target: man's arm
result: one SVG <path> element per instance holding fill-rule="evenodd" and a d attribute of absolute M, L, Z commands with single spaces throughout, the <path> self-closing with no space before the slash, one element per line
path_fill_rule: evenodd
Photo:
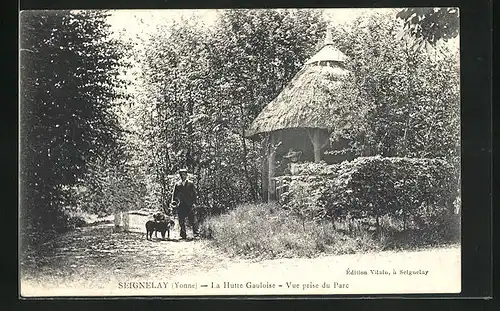
<path fill-rule="evenodd" d="M 176 197 L 179 201 L 178 194 L 178 189 L 177 184 L 174 184 L 173 194 L 172 197 L 172 202 Z"/>
<path fill-rule="evenodd" d="M 197 193 L 196 188 L 194 184 L 194 181 L 192 184 L 192 201 L 193 205 L 196 204 L 197 200 Z"/>

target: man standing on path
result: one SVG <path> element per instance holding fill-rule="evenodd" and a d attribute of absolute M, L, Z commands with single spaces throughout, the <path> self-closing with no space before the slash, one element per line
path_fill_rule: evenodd
<path fill-rule="evenodd" d="M 179 204 L 177 209 L 179 220 L 180 229 L 180 233 L 181 239 L 187 239 L 186 228 L 186 224 L 185 222 L 187 218 L 191 225 L 193 230 L 193 234 L 196 238 L 198 235 L 198 230 L 194 215 L 194 204 L 196 204 L 196 191 L 194 183 L 188 179 L 187 169 L 180 169 L 179 174 L 182 180 L 174 186 L 173 198 L 178 200 Z"/>

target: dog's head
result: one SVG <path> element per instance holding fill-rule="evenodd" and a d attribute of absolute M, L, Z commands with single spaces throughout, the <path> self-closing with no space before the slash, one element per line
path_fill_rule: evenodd
<path fill-rule="evenodd" d="M 153 214 L 153 219 L 158 222 L 163 221 L 165 221 L 167 217 L 166 216 L 164 213 L 158 212 Z"/>

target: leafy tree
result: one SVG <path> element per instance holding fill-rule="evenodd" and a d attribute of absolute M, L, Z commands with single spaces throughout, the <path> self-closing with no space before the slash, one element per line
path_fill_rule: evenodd
<path fill-rule="evenodd" d="M 203 81 L 200 77 L 205 69 L 200 63 L 203 63 L 203 57 L 196 58 L 200 55 L 200 48 L 195 42 L 202 36 L 193 31 L 188 20 L 180 23 L 160 25 L 156 34 L 147 42 L 144 54 L 136 55 L 144 73 L 140 76 L 140 87 L 143 91 L 137 98 L 139 99 L 135 108 L 140 140 L 140 148 L 148 161 L 145 173 L 149 181 L 149 186 L 155 199 L 150 198 L 151 204 L 159 204 L 165 207 L 170 201 L 170 189 L 168 189 L 167 176 L 174 173 L 178 168 L 186 166 L 192 170 L 196 170 L 196 159 L 199 142 L 196 135 L 196 121 L 193 109 L 203 96 L 204 92 L 202 85 Z"/>
<path fill-rule="evenodd" d="M 345 83 L 339 99 L 342 104 L 333 119 L 336 130 L 333 134 L 333 139 L 346 138 L 352 141 L 352 145 L 359 155 L 407 156 L 412 157 L 444 157 L 457 163 L 459 151 L 459 82 L 458 53 L 444 47 L 440 54 L 413 49 L 410 42 L 395 40 L 394 35 L 399 29 L 390 15 L 383 14 L 370 17 L 362 17 L 354 22 L 352 33 L 337 38 L 351 59 L 348 66 L 352 73 Z"/>
<path fill-rule="evenodd" d="M 220 12 L 214 27 L 203 27 L 198 19 L 182 20 L 177 23 L 160 25 L 157 31 L 145 45 L 145 53 L 137 55 L 142 69 L 140 92 L 133 108 L 137 124 L 141 159 L 145 159 L 144 170 L 149 190 L 148 201 L 166 205 L 170 193 L 164 178 L 182 166 L 187 166 L 194 173 L 200 196 L 200 208 L 203 213 L 218 212 L 232 207 L 239 203 L 259 199 L 259 173 L 261 157 L 261 145 L 245 138 L 244 132 L 250 123 L 265 105 L 273 99 L 300 68 L 304 61 L 311 56 L 325 26 L 320 14 L 312 10 L 225 10 Z"/>
<path fill-rule="evenodd" d="M 216 52 L 211 54 L 212 67 L 216 69 L 212 72 L 214 79 L 222 88 L 219 92 L 219 100 L 228 105 L 229 109 L 224 109 L 231 126 L 240 138 L 241 150 L 239 159 L 243 165 L 243 172 L 248 184 L 250 198 L 255 199 L 258 192 L 256 180 L 261 158 L 261 151 L 252 149 L 251 143 L 245 139 L 244 132 L 262 109 L 266 105 L 274 98 L 299 70 L 305 61 L 314 53 L 318 40 L 323 34 L 326 25 L 318 11 L 310 10 L 229 10 L 222 13 L 215 31 L 214 48 Z"/>
<path fill-rule="evenodd" d="M 111 151 L 117 149 L 121 130 L 116 117 L 111 111 L 111 107 L 120 103 L 124 99 L 119 90 L 126 85 L 119 77 L 125 49 L 115 40 L 111 39 L 108 25 L 106 21 L 107 13 L 102 11 L 24 11 L 21 15 L 21 174 L 22 217 L 26 224 L 25 228 L 37 237 L 64 229 L 63 207 L 70 203 L 67 199 L 69 189 L 79 181 L 89 169 L 89 164 L 95 159 L 112 155 Z"/>
<path fill-rule="evenodd" d="M 144 200 L 146 193 L 145 184 L 140 177 L 140 171 L 129 162 L 124 162 L 109 159 L 104 163 L 92 163 L 87 174 L 82 178 L 80 183 L 73 187 L 73 191 L 72 196 L 77 202 L 78 209 L 93 214 L 101 216 L 106 216 L 111 214 L 116 211 L 127 211 L 146 207 Z"/>
<path fill-rule="evenodd" d="M 396 17 L 404 21 L 404 27 L 399 35 L 408 34 L 416 39 L 414 45 L 423 46 L 428 43 L 434 46 L 440 40 L 447 41 L 458 36 L 459 32 L 459 8 L 407 8 L 398 12 Z"/>

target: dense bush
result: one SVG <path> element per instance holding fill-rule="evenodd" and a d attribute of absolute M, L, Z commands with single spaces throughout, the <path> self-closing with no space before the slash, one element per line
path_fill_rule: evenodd
<path fill-rule="evenodd" d="M 305 219 L 312 220 L 325 218 L 328 214 L 322 199 L 325 193 L 330 189 L 329 185 L 331 182 L 331 176 L 314 175 L 295 175 L 282 178 L 282 183 L 285 184 L 288 190 L 283 193 L 280 198 L 284 208 Z"/>
<path fill-rule="evenodd" d="M 458 194 L 458 182 L 454 173 L 453 167 L 444 160 L 435 159 L 389 158 L 375 157 L 365 157 L 349 162 L 345 162 L 339 167 L 338 174 L 330 185 L 331 189 L 322 199 L 331 216 L 338 217 L 344 217 L 350 214 L 359 217 L 367 216 L 378 217 L 387 214 L 394 216 L 400 216 L 404 219 L 408 216 L 414 216 L 420 221 L 429 222 L 437 218 L 444 213 L 453 212 L 453 202 Z"/>
<path fill-rule="evenodd" d="M 416 228 L 440 228 L 455 220 L 455 208 L 453 204 L 458 195 L 458 180 L 452 166 L 442 159 L 390 158 L 377 157 L 362 157 L 336 165 L 309 165 L 303 167 L 302 174 L 317 174 L 316 177 L 310 176 L 292 176 L 284 207 L 298 211 L 302 214 L 315 209 L 315 216 L 337 220 L 356 219 L 375 220 L 375 226 L 380 228 L 380 218 L 385 215 L 398 220 L 401 224 L 401 229 L 406 229 L 410 226 Z"/>

